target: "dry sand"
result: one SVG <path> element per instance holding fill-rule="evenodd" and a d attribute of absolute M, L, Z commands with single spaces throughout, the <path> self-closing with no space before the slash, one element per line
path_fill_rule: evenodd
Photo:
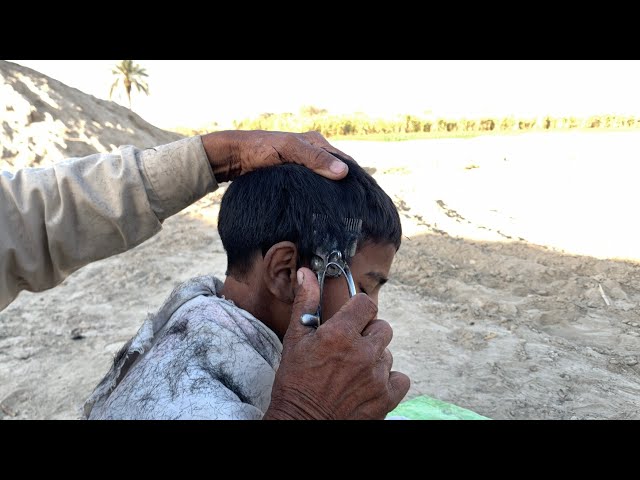
<path fill-rule="evenodd" d="M 640 194 L 634 184 L 640 163 L 640 134 L 565 133 L 404 142 L 335 142 L 367 168 L 397 203 L 406 236 L 392 268 L 392 279 L 380 295 L 380 317 L 390 321 L 396 333 L 391 345 L 396 368 L 409 374 L 413 382 L 408 398 L 425 393 L 497 419 L 640 419 L 640 311 L 640 245 L 635 213 Z M 0 418 L 79 419 L 81 404 L 105 373 L 116 350 L 135 333 L 147 313 L 156 309 L 176 284 L 194 275 L 211 273 L 224 277 L 225 255 L 214 225 L 224 187 L 165 222 L 164 231 L 135 249 L 81 269 L 56 288 L 40 294 L 24 292 L 0 316 Z"/>

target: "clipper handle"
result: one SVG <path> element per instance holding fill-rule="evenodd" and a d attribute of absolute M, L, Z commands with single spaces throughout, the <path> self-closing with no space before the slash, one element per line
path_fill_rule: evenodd
<path fill-rule="evenodd" d="M 338 268 L 344 276 L 347 283 L 350 298 L 356 295 L 356 290 L 352 275 L 348 264 L 344 263 L 344 267 L 337 262 L 329 262 L 324 269 L 317 272 L 317 276 L 320 288 L 320 301 L 315 315 L 311 314 L 304 314 L 300 317 L 300 321 L 303 325 L 318 328 L 322 322 L 322 316 L 321 307 L 323 295 L 323 286 L 327 268 L 332 265 Z"/>

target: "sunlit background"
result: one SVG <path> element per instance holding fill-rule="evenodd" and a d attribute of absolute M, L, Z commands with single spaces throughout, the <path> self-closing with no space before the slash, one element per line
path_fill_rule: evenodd
<path fill-rule="evenodd" d="M 412 377 L 410 396 L 427 395 L 468 408 L 491 418 L 639 419 L 640 374 L 640 226 L 637 213 L 640 196 L 640 61 L 134 61 L 147 71 L 150 96 L 132 90 L 132 107 L 146 122 L 131 114 L 121 88 L 113 99 L 126 108 L 86 96 L 83 92 L 108 100 L 118 60 L 74 61 L 14 61 L 36 72 L 0 61 L 0 170 L 49 167 L 66 158 L 119 150 L 120 144 L 147 148 L 221 128 L 299 131 L 317 130 L 364 167 L 392 199 L 401 218 L 403 238 L 379 304 L 380 317 L 392 321 L 394 367 Z M 58 288 L 36 294 L 24 292 L 0 317 L 0 418 L 78 418 L 85 399 L 113 363 L 113 356 L 180 281 L 207 273 L 224 277 L 228 260 L 215 229 L 225 185 L 163 222 L 163 231 L 142 246 L 82 268 Z"/>
<path fill-rule="evenodd" d="M 267 61 L 157 61 L 134 60 L 148 73 L 149 96 L 132 89 L 132 109 L 153 125 L 187 135 L 228 128 L 298 131 L 317 130 L 360 161 L 386 174 L 377 180 L 416 209 L 412 214 L 430 219 L 431 227 L 422 222 L 407 223 L 404 233 L 420 235 L 434 227 L 464 238 L 493 241 L 518 238 L 580 254 L 640 260 L 640 246 L 633 209 L 640 201 L 640 192 L 635 186 L 640 170 L 640 61 L 507 60 L 497 61 L 381 61 L 339 60 Z M 112 72 L 120 60 L 30 60 L 17 62 L 94 96 L 107 100 L 116 77 Z M 129 138 L 98 142 L 104 131 L 90 126 L 108 123 L 97 117 L 82 133 L 87 143 L 110 150 Z M 53 123 L 45 136 L 28 128 L 14 132 L 14 142 L 22 132 L 24 149 L 29 151 L 31 138 L 66 138 Z M 32 165 L 35 158 L 45 158 L 44 149 L 23 158 L 23 165 Z M 123 88 L 116 88 L 113 100 L 128 108 Z M 396 141 L 427 138 L 443 141 L 404 143 Z M 437 201 L 443 201 L 463 219 L 442 208 Z M 393 174 L 402 163 L 405 172 L 394 179 Z M 389 122 L 364 117 L 396 118 Z M 125 121 L 123 117 L 114 117 L 111 122 Z M 594 232 L 593 221 L 601 227 Z"/>
<path fill-rule="evenodd" d="M 640 61 L 576 61 L 572 60 L 534 61 L 472 61 L 326 60 L 250 61 L 246 60 L 158 61 L 135 60 L 148 72 L 149 97 L 134 91 L 132 98 L 133 110 L 153 124 L 162 128 L 185 126 L 196 128 L 216 121 L 221 127 L 230 127 L 232 121 L 265 113 L 298 112 L 302 106 L 312 105 L 336 114 L 362 112 L 372 115 L 425 114 L 459 116 L 502 115 L 574 115 L 581 116 L 601 114 L 640 115 Z M 36 70 L 99 98 L 107 99 L 114 77 L 111 72 L 118 60 L 13 60 L 18 63 Z M 119 90 L 114 100 L 126 106 L 126 100 Z"/>

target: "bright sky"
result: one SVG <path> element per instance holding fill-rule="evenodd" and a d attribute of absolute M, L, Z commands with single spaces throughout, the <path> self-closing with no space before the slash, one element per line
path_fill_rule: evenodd
<path fill-rule="evenodd" d="M 217 120 L 222 127 L 230 126 L 231 120 L 252 117 L 265 112 L 298 112 L 301 106 L 310 105 L 326 109 L 331 113 L 350 113 L 359 111 L 375 115 L 389 116 L 400 113 L 422 113 L 430 111 L 437 115 L 455 116 L 572 114 L 580 116 L 603 113 L 640 115 L 640 61 L 512 60 L 486 61 L 434 60 L 285 60 L 252 60 L 152 61 L 136 60 L 149 74 L 150 97 L 133 91 L 133 110 L 158 127 L 189 126 L 196 128 Z M 87 93 L 106 99 L 114 77 L 110 70 L 118 61 L 97 60 L 29 61 L 13 60 Z M 125 98 L 113 98 L 126 106 Z"/>

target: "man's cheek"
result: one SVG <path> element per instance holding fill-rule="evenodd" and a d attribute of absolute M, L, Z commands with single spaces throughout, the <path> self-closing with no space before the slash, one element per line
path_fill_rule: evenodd
<path fill-rule="evenodd" d="M 326 291 L 325 292 L 324 299 L 322 307 L 322 311 L 323 321 L 325 321 L 332 317 L 340 308 L 336 308 L 335 303 L 330 297 Z"/>
<path fill-rule="evenodd" d="M 332 317 L 348 300 L 349 298 L 346 282 L 341 278 L 336 279 L 332 279 L 326 282 L 324 287 L 323 296 L 322 309 L 323 321 L 325 321 Z M 342 285 L 336 283 L 342 279 Z"/>
<path fill-rule="evenodd" d="M 369 294 L 370 299 L 377 305 L 378 305 L 379 294 L 377 290 L 375 293 L 371 294 Z"/>

